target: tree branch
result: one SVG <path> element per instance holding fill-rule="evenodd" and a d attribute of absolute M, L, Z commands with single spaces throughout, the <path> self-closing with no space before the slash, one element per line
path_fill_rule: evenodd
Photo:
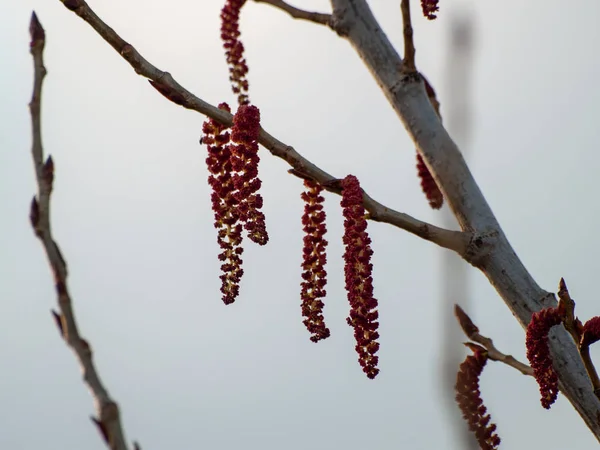
<path fill-rule="evenodd" d="M 289 4 L 282 0 L 253 0 L 257 3 L 263 3 L 271 5 L 287 13 L 293 18 L 312 22 L 323 25 L 330 26 L 331 15 L 327 14 L 307 11 L 299 9 Z"/>
<path fill-rule="evenodd" d="M 403 70 L 407 73 L 412 73 L 416 72 L 415 51 L 413 36 L 413 31 L 410 12 L 410 0 L 401 0 L 401 9 L 403 25 L 404 45 L 404 49 Z"/>
<path fill-rule="evenodd" d="M 478 327 L 474 324 L 470 318 L 459 305 L 455 304 L 454 312 L 458 322 L 466 336 L 472 341 L 481 345 L 487 350 L 489 359 L 501 362 L 520 371 L 523 375 L 533 376 L 534 373 L 531 367 L 519 361 L 511 355 L 504 354 L 495 347 L 491 339 L 480 334 Z"/>
<path fill-rule="evenodd" d="M 589 344 L 585 345 L 582 337 L 583 329 L 583 325 L 579 319 L 574 315 L 575 302 L 571 297 L 563 277 L 560 279 L 558 295 L 559 299 L 559 308 L 565 312 L 565 318 L 563 322 L 564 327 L 571 335 L 575 343 L 577 343 L 581 357 L 593 387 L 596 396 L 600 398 L 600 379 L 591 357 L 589 349 Z"/>
<path fill-rule="evenodd" d="M 510 244 L 464 160 L 460 151 L 440 122 L 427 96 L 420 76 L 402 73 L 402 60 L 380 27 L 365 0 L 331 0 L 333 8 L 332 28 L 341 36 L 347 39 L 370 71 L 410 135 L 444 195 L 463 230 L 480 233 L 480 252 L 469 256 L 469 261 L 483 272 L 524 328 L 529 324 L 532 313 L 548 306 L 556 306 L 556 296 L 540 288 L 528 272 Z M 600 442 L 600 402 L 594 394 L 576 345 L 564 329 L 556 327 L 550 334 L 552 338 L 550 342 L 554 366 L 559 378 L 560 388 Z"/>
<path fill-rule="evenodd" d="M 163 72 L 149 62 L 131 45 L 125 41 L 110 27 L 99 18 L 83 0 L 60 0 L 66 7 L 74 12 L 90 25 L 130 64 L 137 74 L 149 78 L 150 82 L 160 93 L 173 102 L 186 108 L 199 112 L 224 124 L 230 126 L 233 118 L 231 114 L 216 107 L 197 97 L 178 83 L 168 72 Z M 477 250 L 477 244 L 472 233 L 444 229 L 421 221 L 403 213 L 394 210 L 383 205 L 364 192 L 364 205 L 372 220 L 387 223 L 395 226 L 440 246 L 455 251 L 464 257 Z M 259 142 L 275 156 L 285 160 L 292 167 L 295 175 L 309 178 L 321 184 L 331 192 L 341 194 L 341 188 L 335 186 L 338 180 L 302 156 L 292 147 L 283 143 L 261 128 Z"/>
<path fill-rule="evenodd" d="M 79 334 L 72 303 L 67 284 L 67 265 L 51 232 L 50 215 L 50 200 L 54 176 L 54 165 L 51 155 L 44 161 L 41 131 L 41 97 L 43 80 L 47 73 L 43 60 L 43 51 L 45 43 L 45 33 L 34 11 L 31 18 L 30 25 L 31 44 L 30 49 L 34 63 L 34 84 L 32 98 L 29 105 L 32 123 L 32 153 L 38 188 L 38 195 L 32 199 L 30 217 L 36 235 L 42 242 L 54 276 L 57 297 L 60 313 L 52 311 L 58 327 L 65 342 L 74 352 L 82 368 L 84 380 L 91 392 L 96 405 L 97 418 L 92 418 L 111 450 L 128 450 L 121 423 L 119 409 L 116 403 L 111 397 L 101 381 L 93 362 L 91 346 Z"/>

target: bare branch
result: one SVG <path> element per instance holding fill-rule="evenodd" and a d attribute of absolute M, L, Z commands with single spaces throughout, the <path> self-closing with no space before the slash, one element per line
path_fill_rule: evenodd
<path fill-rule="evenodd" d="M 600 399 L 600 379 L 590 355 L 589 345 L 584 345 L 582 338 L 583 326 L 580 320 L 574 315 L 575 302 L 571 297 L 563 277 L 560 279 L 558 295 L 559 299 L 559 308 L 565 312 L 565 318 L 562 323 L 566 329 L 571 335 L 578 346 L 581 357 L 593 387 L 595 395 Z"/>
<path fill-rule="evenodd" d="M 41 134 L 41 97 L 43 80 L 47 72 L 43 60 L 43 51 L 45 43 L 45 33 L 34 11 L 31 18 L 30 27 L 31 42 L 30 49 L 34 63 L 34 84 L 32 98 L 29 105 L 32 123 L 32 152 L 39 194 L 31 202 L 30 219 L 36 235 L 42 242 L 54 276 L 59 312 L 52 311 L 53 317 L 66 344 L 73 350 L 82 368 L 84 381 L 88 386 L 94 399 L 98 418 L 93 419 L 111 450 L 128 450 L 121 423 L 119 409 L 116 403 L 111 397 L 101 381 L 93 362 L 91 346 L 79 334 L 72 303 L 67 284 L 67 265 L 51 233 L 50 216 L 50 200 L 54 176 L 54 162 L 49 155 L 45 162 Z"/>
<path fill-rule="evenodd" d="M 186 108 L 199 112 L 224 124 L 230 126 L 233 118 L 231 114 L 212 105 L 197 97 L 178 83 L 168 72 L 163 72 L 149 62 L 131 45 L 125 41 L 110 27 L 99 18 L 83 0 L 60 0 L 64 4 L 89 24 L 132 66 L 136 73 L 150 79 L 150 83 L 163 95 L 173 102 Z M 465 258 L 472 246 L 473 236 L 470 232 L 453 231 L 437 227 L 418 220 L 406 214 L 394 210 L 383 205 L 364 192 L 364 205 L 372 220 L 391 224 L 445 248 L 455 251 Z M 302 156 L 292 147 L 283 143 L 261 128 L 259 142 L 275 156 L 285 160 L 292 168 L 295 175 L 311 179 L 319 183 L 332 192 L 340 194 L 342 189 L 336 186 L 337 178 L 332 176 Z"/>
<path fill-rule="evenodd" d="M 489 359 L 501 362 L 519 371 L 525 375 L 533 376 L 533 369 L 529 366 L 520 362 L 511 355 L 502 354 L 494 345 L 492 339 L 479 334 L 479 329 L 459 305 L 455 304 L 455 315 L 464 333 L 470 340 L 483 346 L 487 351 Z"/>
<path fill-rule="evenodd" d="M 512 247 L 464 160 L 459 148 L 442 125 L 427 96 L 420 76 L 402 73 L 402 60 L 385 34 L 373 31 L 381 29 L 366 0 L 331 0 L 333 7 L 332 25 L 337 33 L 348 40 L 367 67 L 407 130 L 435 179 L 463 230 L 479 233 L 479 253 L 468 260 L 483 272 L 524 328 L 529 324 L 533 312 L 548 306 L 557 306 L 554 295 L 542 289 L 531 276 Z M 600 400 L 595 396 L 577 347 L 567 332 L 563 328 L 555 327 L 550 342 L 553 363 L 559 378 L 560 387 L 595 436 L 600 442 Z"/>
<path fill-rule="evenodd" d="M 289 14 L 293 18 L 312 22 L 323 25 L 330 26 L 331 15 L 322 13 L 312 12 L 302 10 L 291 5 L 282 0 L 253 0 L 257 3 L 263 3 L 271 5 Z"/>
<path fill-rule="evenodd" d="M 404 57 L 402 63 L 402 69 L 407 73 L 412 73 L 416 72 L 415 54 L 415 50 L 413 36 L 413 31 L 410 12 L 410 0 L 401 0 L 401 8 L 403 24 L 404 46 Z"/>

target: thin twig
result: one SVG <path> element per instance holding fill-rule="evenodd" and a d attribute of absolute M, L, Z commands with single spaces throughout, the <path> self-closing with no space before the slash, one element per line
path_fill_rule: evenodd
<path fill-rule="evenodd" d="M 38 195 L 32 199 L 30 217 L 36 235 L 43 245 L 54 276 L 59 312 L 52 311 L 53 316 L 65 342 L 74 352 L 82 368 L 84 381 L 88 385 L 95 402 L 97 418 L 91 418 L 97 426 L 111 450 L 128 450 L 120 419 L 119 408 L 102 383 L 93 362 L 91 346 L 79 334 L 72 303 L 67 284 L 67 265 L 51 233 L 50 214 L 50 200 L 54 176 L 54 163 L 49 155 L 45 162 L 41 134 L 41 103 L 42 83 L 47 72 L 43 60 L 43 51 L 45 43 L 45 33 L 34 11 L 31 18 L 30 25 L 31 44 L 30 49 L 34 63 L 34 84 L 32 98 L 29 105 L 32 123 L 32 153 L 38 188 Z"/>
<path fill-rule="evenodd" d="M 520 362 L 511 355 L 502 354 L 494 345 L 492 339 L 486 337 L 481 335 L 478 328 L 460 306 L 455 303 L 455 315 L 464 333 L 470 340 L 483 346 L 487 351 L 489 359 L 501 362 L 519 371 L 525 375 L 533 376 L 533 369 L 529 366 Z"/>
<path fill-rule="evenodd" d="M 595 395 L 600 399 L 600 379 L 591 357 L 589 349 L 589 345 L 582 345 L 582 334 L 583 326 L 580 320 L 574 315 L 575 301 L 571 298 L 567 287 L 564 278 L 560 278 L 558 295 L 559 299 L 559 308 L 564 312 L 565 316 L 563 320 L 563 324 L 567 330 L 571 335 L 576 343 L 585 368 L 594 390 Z"/>
<path fill-rule="evenodd" d="M 413 37 L 413 31 L 410 12 L 410 0 L 401 0 L 401 8 L 403 24 L 404 46 L 404 57 L 402 63 L 402 68 L 405 73 L 416 73 L 415 53 L 415 49 Z"/>
<path fill-rule="evenodd" d="M 564 280 L 562 277 L 559 283 L 559 290 L 557 294 L 559 298 L 559 308 L 564 314 L 563 324 L 572 337 L 575 342 L 579 345 L 581 339 L 582 325 L 578 318 L 574 315 L 575 304 L 574 300 L 570 296 L 568 289 Z"/>
<path fill-rule="evenodd" d="M 168 72 L 163 72 L 149 62 L 131 45 L 122 39 L 115 31 L 99 18 L 83 0 L 60 0 L 67 8 L 73 11 L 85 21 L 130 64 L 137 74 L 148 78 L 153 86 L 163 95 L 174 103 L 203 114 L 228 126 L 232 124 L 233 115 L 214 106 L 197 97 L 178 83 Z M 391 224 L 445 248 L 455 251 L 464 258 L 470 245 L 472 233 L 445 229 L 436 227 L 382 205 L 364 192 L 364 205 L 372 220 Z M 292 147 L 283 143 L 261 128 L 259 142 L 275 156 L 285 160 L 296 171 L 328 188 L 332 192 L 341 193 L 341 189 L 335 189 L 332 185 L 338 180 L 302 156 Z"/>
<path fill-rule="evenodd" d="M 304 20 L 319 24 L 328 26 L 330 25 L 331 15 L 322 13 L 312 12 L 299 9 L 281 0 L 253 0 L 257 3 L 263 3 L 271 5 L 287 13 L 292 17 L 296 19 Z"/>

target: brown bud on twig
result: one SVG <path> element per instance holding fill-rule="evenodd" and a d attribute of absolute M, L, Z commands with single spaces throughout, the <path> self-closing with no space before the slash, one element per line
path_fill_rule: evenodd
<path fill-rule="evenodd" d="M 53 160 L 51 156 L 48 156 L 45 163 L 43 167 L 43 179 L 44 181 L 47 185 L 49 191 L 51 191 L 53 186 L 54 176 L 54 164 Z"/>
<path fill-rule="evenodd" d="M 35 12 L 33 12 L 31 17 L 29 30 L 31 39 L 30 44 L 30 48 L 32 48 L 39 45 L 43 48 L 45 44 L 45 32 L 39 21 Z"/>
<path fill-rule="evenodd" d="M 179 93 L 174 91 L 167 86 L 161 83 L 152 80 L 148 80 L 151 85 L 160 93 L 166 98 L 172 102 L 178 105 L 185 105 L 186 103 L 185 98 Z"/>
<path fill-rule="evenodd" d="M 57 312 L 53 310 L 51 310 L 52 315 L 56 325 L 62 338 L 64 338 L 64 330 L 62 320 L 62 315 Z"/>
<path fill-rule="evenodd" d="M 72 11 L 76 11 L 78 8 L 82 6 L 83 2 L 83 0 L 63 0 L 63 3 L 66 8 Z"/>
<path fill-rule="evenodd" d="M 30 210 L 30 221 L 34 230 L 35 234 L 39 237 L 41 237 L 41 229 L 39 228 L 40 214 L 39 208 L 39 204 L 36 197 L 34 196 L 31 203 Z"/>
<path fill-rule="evenodd" d="M 90 418 L 95 425 L 102 436 L 106 444 L 110 444 L 110 442 L 108 432 L 104 424 L 99 420 L 94 417 L 90 417 Z"/>
<path fill-rule="evenodd" d="M 478 327 L 474 324 L 470 318 L 458 304 L 455 304 L 454 311 L 456 317 L 463 331 L 467 337 L 471 338 L 475 334 L 479 332 Z"/>

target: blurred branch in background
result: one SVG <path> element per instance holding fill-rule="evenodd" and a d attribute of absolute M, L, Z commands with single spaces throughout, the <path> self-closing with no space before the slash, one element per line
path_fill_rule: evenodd
<path fill-rule="evenodd" d="M 453 316 L 452 309 L 455 303 L 464 308 L 469 307 L 469 279 L 466 262 L 451 252 L 441 252 L 442 272 L 441 295 L 442 338 L 440 347 L 441 363 L 441 379 L 444 402 L 451 428 L 455 431 L 456 448 L 474 450 L 480 447 L 467 428 L 456 405 L 454 388 L 458 368 L 463 358 L 463 348 L 460 344 L 464 337 Z M 450 45 L 446 52 L 447 58 L 445 70 L 446 77 L 444 89 L 445 95 L 442 101 L 445 109 L 444 117 L 450 134 L 462 150 L 463 156 L 468 160 L 471 129 L 471 101 L 470 94 L 473 63 L 474 29 L 469 2 L 463 2 L 462 6 L 455 9 L 451 18 L 447 41 Z M 455 218 L 449 208 L 443 208 L 443 225 L 451 229 L 457 226 Z"/>

